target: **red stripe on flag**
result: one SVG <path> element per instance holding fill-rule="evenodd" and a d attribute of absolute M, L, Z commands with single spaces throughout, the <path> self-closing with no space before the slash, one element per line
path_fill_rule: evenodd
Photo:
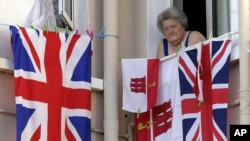
<path fill-rule="evenodd" d="M 60 87 L 61 93 L 59 94 L 55 92 L 49 92 L 51 91 L 49 87 L 48 87 L 46 83 L 30 80 L 26 80 L 24 81 L 22 77 L 17 77 L 14 82 L 15 82 L 16 89 L 20 89 L 14 94 L 17 96 L 21 96 L 25 99 L 38 101 L 46 103 L 53 105 L 57 104 L 59 101 L 62 107 L 75 108 L 81 108 L 91 110 L 91 103 L 90 98 L 91 100 L 91 94 L 90 90 L 84 89 L 72 89 L 68 88 Z M 57 96 L 56 99 L 52 97 Z"/>
<path fill-rule="evenodd" d="M 212 68 L 217 64 L 215 63 L 221 62 L 218 60 L 222 60 L 220 59 L 224 57 L 223 56 L 225 53 L 226 49 L 228 46 L 228 45 L 231 41 L 230 40 L 226 40 L 224 43 L 226 44 L 223 45 L 222 52 L 221 50 L 218 56 L 215 56 L 217 57 L 213 60 L 212 64 Z"/>
<path fill-rule="evenodd" d="M 29 36 L 24 28 L 20 28 L 22 33 L 23 33 L 24 37 L 28 44 L 30 49 L 35 62 L 39 70 L 40 71 L 41 71 L 40 66 L 40 60 L 36 52 L 34 45 L 33 45 Z"/>
<path fill-rule="evenodd" d="M 80 37 L 80 35 L 78 34 L 76 35 L 75 33 L 70 41 L 68 49 L 66 55 L 67 53 L 66 59 L 66 63 L 71 55 L 73 49 L 77 41 Z"/>
<path fill-rule="evenodd" d="M 196 130 L 193 138 L 192 141 L 197 141 L 199 136 L 198 136 L 200 132 L 200 128 L 199 126 Z"/>
<path fill-rule="evenodd" d="M 35 132 L 32 136 L 30 140 L 31 141 L 36 141 L 40 140 L 41 136 L 41 125 L 39 125 L 39 126 Z"/>
<path fill-rule="evenodd" d="M 134 115 L 135 119 L 135 129 L 136 137 L 136 141 L 151 141 L 151 136 L 150 132 L 151 126 L 148 126 L 148 122 L 150 122 L 150 111 L 146 111 L 148 112 L 140 113 L 140 117 L 139 115 L 138 119 L 136 114 L 134 114 L 135 116 Z M 150 128 L 147 128 L 148 127 Z"/>
<path fill-rule="evenodd" d="M 223 88 L 225 89 L 219 88 L 221 89 L 214 89 L 212 90 L 213 96 L 213 102 L 214 104 L 218 104 L 223 103 L 224 104 L 228 102 L 228 88 Z"/>
<path fill-rule="evenodd" d="M 65 127 L 65 134 L 68 141 L 77 141 L 72 133 L 69 129 L 67 122 L 66 123 L 65 125 L 66 127 Z M 67 121 L 67 120 L 66 120 Z"/>
<path fill-rule="evenodd" d="M 159 68 L 160 60 L 158 59 L 148 59 L 147 70 L 147 101 L 148 105 L 147 106 L 148 110 L 154 107 L 156 103 L 156 101 L 158 90 L 158 82 Z"/>
<path fill-rule="evenodd" d="M 213 128 L 214 134 L 214 135 L 217 141 L 225 141 L 222 137 L 221 135 L 215 127 Z"/>
<path fill-rule="evenodd" d="M 200 107 L 198 106 L 199 102 L 197 98 L 189 98 L 191 99 L 186 99 L 182 100 L 182 112 L 183 116 L 185 114 L 196 113 L 200 111 Z"/>
<path fill-rule="evenodd" d="M 193 82 L 195 82 L 195 77 L 190 70 L 188 66 L 183 59 L 183 58 L 180 57 L 179 60 L 179 64 L 182 64 L 179 66 L 183 66 L 183 68 L 188 76 L 191 80 Z"/>
<path fill-rule="evenodd" d="M 213 134 L 212 127 L 213 129 L 212 106 L 212 84 L 211 65 L 211 59 L 210 48 L 210 44 L 206 44 L 202 46 L 202 55 L 201 62 L 203 70 L 202 76 L 203 80 L 203 93 L 204 101 L 201 107 L 202 107 L 201 112 L 202 113 L 201 116 L 202 139 L 204 141 L 209 141 L 213 140 Z"/>

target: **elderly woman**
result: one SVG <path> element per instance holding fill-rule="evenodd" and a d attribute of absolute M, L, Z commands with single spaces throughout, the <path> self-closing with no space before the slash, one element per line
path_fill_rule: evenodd
<path fill-rule="evenodd" d="M 188 46 L 193 45 L 201 41 L 207 40 L 206 39 L 200 32 L 196 31 L 188 31 L 188 20 L 185 13 L 182 11 L 174 7 L 172 7 L 165 10 L 158 15 L 157 23 L 158 29 L 162 32 L 165 37 L 158 45 L 157 56 L 159 58 L 172 54 L 177 52 L 179 47 L 183 44 L 187 47 Z"/>

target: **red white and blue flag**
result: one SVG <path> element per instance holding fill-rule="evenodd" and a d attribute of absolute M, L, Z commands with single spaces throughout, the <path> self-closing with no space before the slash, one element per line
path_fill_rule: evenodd
<path fill-rule="evenodd" d="M 46 141 L 77 141 L 75 140 L 91 141 L 91 40 L 89 36 L 82 35 L 73 33 L 68 35 L 64 33 L 49 32 L 25 28 L 17 28 L 11 25 L 11 37 L 14 59 L 15 92 L 16 104 L 17 130 L 17 141 L 33 141 L 37 140 Z"/>
<path fill-rule="evenodd" d="M 229 70 L 230 64 L 231 44 L 231 40 L 227 39 L 219 38 L 215 38 L 210 40 L 209 40 L 202 43 L 201 52 L 201 59 L 197 58 L 199 53 L 198 48 L 191 48 L 186 51 L 181 53 L 179 59 L 179 70 L 181 97 L 182 111 L 183 121 L 183 141 L 212 141 L 210 140 L 226 141 L 227 139 L 226 131 L 227 119 L 227 111 L 228 89 Z M 201 89 L 198 89 L 198 81 L 197 77 L 202 80 L 202 84 Z M 200 103 L 199 96 L 200 92 L 203 94 L 203 98 L 202 103 Z"/>

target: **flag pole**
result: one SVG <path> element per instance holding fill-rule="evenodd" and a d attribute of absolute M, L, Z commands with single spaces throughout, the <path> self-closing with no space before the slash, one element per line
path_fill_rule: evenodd
<path fill-rule="evenodd" d="M 250 37 L 249 24 L 249 2 L 248 0 L 244 1 L 240 0 L 239 2 L 238 0 L 238 7 L 239 13 L 238 11 L 239 23 L 239 47 L 240 51 L 239 60 L 240 82 L 240 91 L 239 89 L 240 95 L 240 124 L 250 124 L 250 76 L 249 72 L 250 68 L 250 54 L 249 41 Z"/>
<path fill-rule="evenodd" d="M 104 30 L 104 141 L 117 141 L 119 140 L 119 136 L 118 131 L 119 133 L 118 120 L 118 39 L 116 35 L 117 35 L 118 30 L 117 9 L 118 4 L 117 0 L 104 0 L 103 3 L 103 8 Z M 105 36 L 106 35 L 114 35 L 112 36 Z"/>

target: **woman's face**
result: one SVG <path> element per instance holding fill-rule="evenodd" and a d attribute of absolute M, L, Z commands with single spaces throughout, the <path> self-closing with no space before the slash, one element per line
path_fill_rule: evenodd
<path fill-rule="evenodd" d="M 181 43 L 185 36 L 185 28 L 178 22 L 174 19 L 169 19 L 164 21 L 163 21 L 162 25 L 163 27 L 163 31 L 164 35 L 168 41 L 169 42 L 174 45 L 179 45 Z"/>

